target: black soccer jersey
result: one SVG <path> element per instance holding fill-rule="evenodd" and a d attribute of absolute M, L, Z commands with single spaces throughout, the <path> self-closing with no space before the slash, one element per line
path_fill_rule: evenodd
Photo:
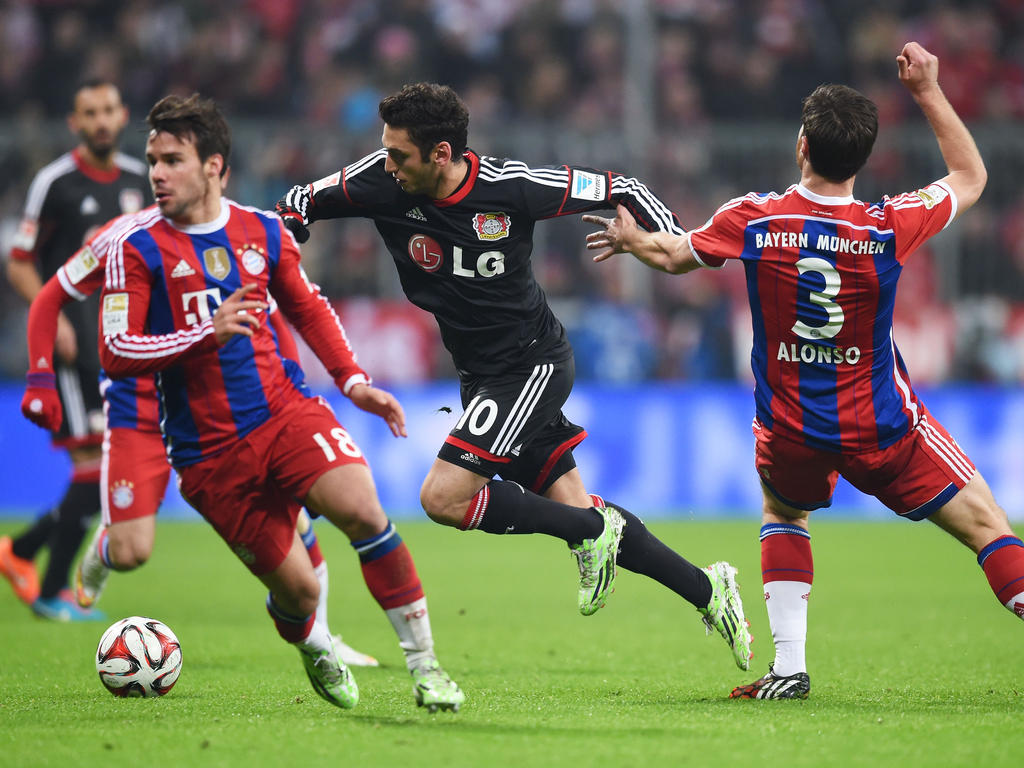
<path fill-rule="evenodd" d="M 30 185 L 23 217 L 10 252 L 11 259 L 35 260 L 43 282 L 49 279 L 67 259 L 77 251 L 94 231 L 111 219 L 124 213 L 133 213 L 144 207 L 148 186 L 147 169 L 144 163 L 121 153 L 115 155 L 115 168 L 108 172 L 85 164 L 77 149 L 62 155 L 39 171 Z M 79 359 L 75 367 L 98 370 L 97 319 L 99 315 L 99 292 L 88 300 L 72 303 L 63 309 L 78 334 Z"/>
<path fill-rule="evenodd" d="M 530 261 L 536 220 L 626 205 L 642 227 L 683 233 L 676 216 L 638 180 L 611 172 L 572 166 L 530 167 L 519 161 L 480 156 L 469 149 L 464 155 L 470 167 L 465 181 L 451 196 L 441 200 L 405 193 L 385 169 L 386 150 L 382 149 L 311 185 L 311 201 L 307 214 L 310 221 L 342 217 L 372 218 L 395 262 L 403 289 L 410 301 L 435 315 L 445 344 L 461 374 L 491 375 L 543 359 L 560 359 L 572 354 L 562 325 L 553 314 L 533 274 Z"/>

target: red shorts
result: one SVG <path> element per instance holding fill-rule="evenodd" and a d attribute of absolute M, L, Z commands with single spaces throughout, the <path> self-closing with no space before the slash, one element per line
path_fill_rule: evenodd
<path fill-rule="evenodd" d="M 107 430 L 104 435 L 100 482 L 102 519 L 107 525 L 148 516 L 155 515 L 165 494 L 171 469 L 160 432 L 141 431 L 123 427 L 115 427 Z"/>
<path fill-rule="evenodd" d="M 975 466 L 940 423 L 921 404 L 921 420 L 916 427 L 894 444 L 884 449 L 856 454 L 833 453 L 810 448 L 794 441 L 774 434 L 755 419 L 753 429 L 756 440 L 755 463 L 762 482 L 778 500 L 797 509 L 811 510 L 830 506 L 837 479 L 840 474 L 857 489 L 876 498 L 899 515 L 914 520 L 922 520 L 949 501 L 976 474 Z"/>
<path fill-rule="evenodd" d="M 200 512 L 251 571 L 258 576 L 275 571 L 291 548 L 301 503 L 318 477 L 332 468 L 353 463 L 366 464 L 362 452 L 340 425 L 326 401 L 321 398 L 304 398 L 293 403 L 225 451 L 206 460 L 179 469 L 179 486 L 183 497 Z"/>

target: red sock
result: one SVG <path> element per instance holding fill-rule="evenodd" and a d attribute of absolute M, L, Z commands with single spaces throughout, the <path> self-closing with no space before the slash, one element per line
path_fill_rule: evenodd
<path fill-rule="evenodd" d="M 371 594 L 385 610 L 405 605 L 423 597 L 424 593 L 411 554 L 391 522 L 382 533 L 369 539 L 352 543 L 359 556 L 364 579 Z"/>
<path fill-rule="evenodd" d="M 292 616 L 281 610 L 274 601 L 272 595 L 268 594 L 266 603 L 267 610 L 273 620 L 279 634 L 283 639 L 291 643 L 300 642 L 308 638 L 312 630 L 315 618 L 313 614 L 304 618 Z"/>
<path fill-rule="evenodd" d="M 996 539 L 981 550 L 977 560 L 983 569 L 992 590 L 1000 602 L 1019 616 L 1024 617 L 1024 542 L 1014 536 L 1003 536 Z"/>
<path fill-rule="evenodd" d="M 760 535 L 761 545 L 762 578 L 764 583 L 775 581 L 794 581 L 813 584 L 813 560 L 809 533 L 801 527 L 790 524 L 767 524 L 762 526 Z"/>

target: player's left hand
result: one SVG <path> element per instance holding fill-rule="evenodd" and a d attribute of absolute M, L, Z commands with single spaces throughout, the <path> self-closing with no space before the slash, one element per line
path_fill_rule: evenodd
<path fill-rule="evenodd" d="M 587 223 L 596 224 L 604 229 L 588 234 L 586 238 L 588 251 L 602 249 L 600 253 L 593 256 L 593 262 L 600 262 L 608 259 L 617 253 L 628 252 L 627 241 L 629 235 L 637 230 L 637 225 L 634 218 L 625 206 L 620 203 L 617 207 L 617 214 L 615 220 L 591 214 L 582 215 L 582 220 Z"/>
<path fill-rule="evenodd" d="M 55 375 L 51 373 L 39 372 L 29 372 L 27 379 L 28 383 L 21 404 L 21 409 L 24 416 L 34 423 L 43 428 L 52 431 L 57 431 L 60 427 L 62 420 L 62 408 L 60 399 L 56 390 Z"/>
<path fill-rule="evenodd" d="M 380 416 L 388 425 L 394 437 L 407 437 L 405 422 L 404 410 L 398 401 L 391 393 L 366 384 L 358 383 L 351 387 L 348 395 L 354 404 L 362 410 Z"/>
<path fill-rule="evenodd" d="M 310 187 L 296 185 L 291 188 L 286 195 L 275 204 L 275 209 L 286 228 L 290 230 L 300 244 L 305 243 L 309 238 L 310 234 L 308 228 L 309 221 L 308 216 L 308 207 L 310 203 Z"/>

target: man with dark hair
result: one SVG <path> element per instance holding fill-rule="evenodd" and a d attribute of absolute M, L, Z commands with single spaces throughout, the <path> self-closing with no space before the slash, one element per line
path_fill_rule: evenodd
<path fill-rule="evenodd" d="M 430 709 L 458 710 L 465 696 L 436 659 L 425 595 L 410 553 L 380 504 L 366 458 L 323 399 L 311 396 L 298 363 L 281 354 L 281 340 L 267 318 L 272 298 L 314 351 L 341 389 L 357 407 L 383 418 L 395 436 L 405 435 L 404 413 L 394 396 L 374 387 L 356 360 L 331 305 L 304 275 L 296 242 L 274 214 L 242 206 L 221 196 L 231 147 L 227 123 L 214 103 L 194 95 L 187 99 L 168 95 L 149 113 L 146 157 L 155 206 L 118 225 L 104 248 L 107 261 L 100 320 L 100 358 L 112 378 L 155 374 L 164 412 L 163 429 L 169 457 L 179 476 L 181 491 L 268 590 L 266 606 L 281 637 L 296 646 L 314 690 L 329 703 L 348 709 L 358 704 L 359 690 L 324 621 L 316 614 L 321 586 L 296 526 L 301 504 L 334 523 L 352 541 L 368 588 L 389 618 L 404 653 L 417 703 Z"/>
<path fill-rule="evenodd" d="M 829 506 L 839 474 L 908 520 L 929 520 L 972 549 L 1000 603 L 1024 619 L 1024 548 L 976 467 L 915 394 L 891 333 L 898 277 L 913 252 L 976 202 L 988 177 L 972 137 L 938 86 L 938 59 L 912 41 L 897 56 L 899 77 L 930 123 L 949 174 L 920 189 L 867 205 L 853 197 L 855 175 L 868 159 L 877 133 L 877 110 L 871 101 L 848 86 L 822 85 L 806 98 L 795 152 L 801 180 L 783 193 L 749 194 L 726 203 L 703 226 L 681 235 L 643 232 L 622 206 L 615 220 L 583 216 L 605 229 L 587 236 L 588 248 L 601 251 L 593 259 L 601 262 L 617 252 L 631 252 L 644 263 L 675 275 L 740 259 L 745 269 L 753 323 L 752 367 L 755 380 L 755 462 L 763 490 L 763 525 L 760 532 L 762 569 L 767 610 L 777 652 L 766 676 L 731 691 L 732 698 L 783 699 L 808 697 L 810 686 L 805 657 L 808 601 L 814 574 L 808 520 L 811 510 Z"/>
<path fill-rule="evenodd" d="M 58 322 L 55 365 L 29 373 L 29 385 L 47 393 L 62 404 L 63 419 L 53 433 L 53 442 L 67 449 L 73 466 L 70 484 L 56 507 L 15 538 L 0 537 L 0 571 L 11 583 L 17 595 L 41 617 L 64 621 L 101 620 L 102 613 L 80 609 L 69 591 L 69 570 L 90 522 L 100 508 L 100 451 L 103 429 L 96 336 L 97 297 L 67 309 Z M 7 265 L 7 277 L 13 287 L 28 303 L 33 300 L 43 285 L 98 227 L 121 213 L 134 213 L 144 206 L 145 165 L 116 150 L 129 114 L 114 83 L 98 79 L 84 82 L 76 91 L 67 126 L 81 139 L 77 147 L 41 169 L 30 185 L 24 213 Z M 45 545 L 49 550 L 49 562 L 40 586 L 33 560 Z"/>
<path fill-rule="evenodd" d="M 587 435 L 561 413 L 574 381 L 574 358 L 565 330 L 551 310 L 530 266 L 534 225 L 542 219 L 624 204 L 650 229 L 681 232 L 673 213 L 638 180 L 613 172 L 573 166 L 528 167 L 524 162 L 482 156 L 466 147 L 469 115 L 459 97 L 447 86 L 417 82 L 382 100 L 378 109 L 383 122 L 382 149 L 314 183 L 292 188 L 276 209 L 301 243 L 309 236 L 309 222 L 340 217 L 371 217 L 390 252 L 409 301 L 433 314 L 459 374 L 464 412 L 443 444 L 421 490 L 422 507 L 433 521 L 465 530 L 477 529 L 494 534 L 544 534 L 565 540 L 575 554 L 580 574 L 578 610 L 588 616 L 603 606 L 613 587 L 617 564 L 661 582 L 697 608 L 709 629 L 717 629 L 729 644 L 736 664 L 746 670 L 750 656 L 750 636 L 732 566 L 722 561 L 699 569 L 657 539 L 638 517 L 587 492 L 571 452 Z"/>

